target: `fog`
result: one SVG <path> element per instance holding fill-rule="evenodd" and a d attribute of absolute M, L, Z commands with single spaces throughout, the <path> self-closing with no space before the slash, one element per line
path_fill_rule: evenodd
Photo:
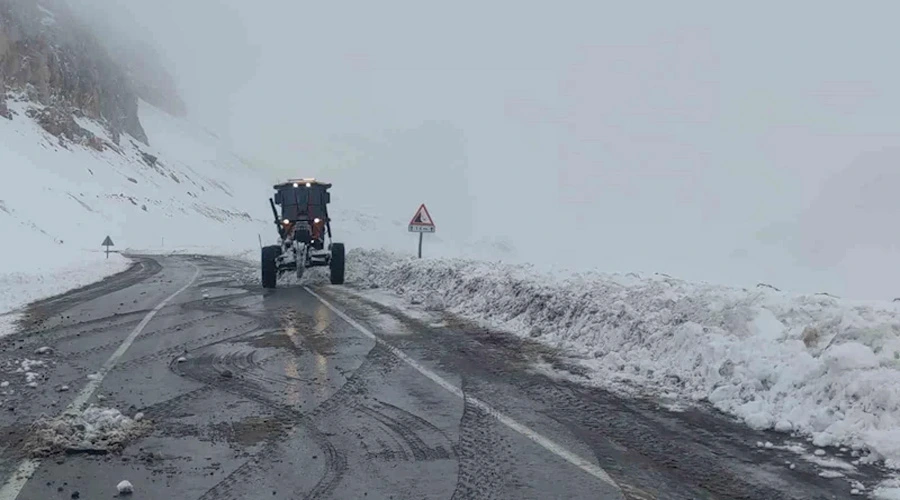
<path fill-rule="evenodd" d="M 390 0 L 370 3 L 218 0 L 70 1 L 97 24 L 117 26 L 119 34 L 151 40 L 174 72 L 193 119 L 228 140 L 238 153 L 269 170 L 271 178 L 312 175 L 334 181 L 335 203 L 371 208 L 385 218 L 407 220 L 421 201 L 428 204 L 443 239 L 462 247 L 491 238 L 507 239 L 515 248 L 514 259 L 541 265 L 620 272 L 662 272 L 685 278 L 745 286 L 766 282 L 785 289 L 866 298 L 900 297 L 900 241 L 896 227 L 900 120 L 900 76 L 891 56 L 900 39 L 894 24 L 900 8 L 895 2 L 755 2 L 747 4 L 712 2 L 478 2 L 466 0 L 443 4 Z M 385 239 L 408 238 L 403 227 L 385 226 Z"/>

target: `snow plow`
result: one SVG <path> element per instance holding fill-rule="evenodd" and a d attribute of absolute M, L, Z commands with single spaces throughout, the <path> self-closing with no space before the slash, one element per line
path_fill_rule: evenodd
<path fill-rule="evenodd" d="M 330 280 L 332 284 L 344 284 L 345 248 L 343 243 L 332 242 L 332 234 L 327 207 L 330 202 L 330 192 L 331 184 L 319 182 L 315 179 L 294 179 L 274 186 L 275 194 L 269 200 L 279 235 L 278 244 L 263 247 L 261 251 L 261 274 L 263 288 L 275 288 L 279 277 L 285 273 L 295 272 L 299 279 L 303 276 L 305 269 L 313 267 L 326 266 L 330 267 Z"/>

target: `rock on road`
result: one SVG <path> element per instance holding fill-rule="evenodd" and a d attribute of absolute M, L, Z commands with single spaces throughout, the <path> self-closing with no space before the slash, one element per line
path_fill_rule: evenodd
<path fill-rule="evenodd" d="M 760 450 L 755 443 L 775 439 L 769 434 L 754 432 L 713 413 L 696 410 L 669 412 L 652 401 L 619 398 L 609 393 L 544 375 L 532 369 L 536 362 L 566 365 L 552 350 L 445 315 L 442 323 L 426 323 L 342 287 L 297 285 L 267 291 L 240 278 L 254 273 L 245 263 L 204 256 L 140 257 L 131 270 L 90 287 L 32 305 L 19 333 L 0 340 L 0 380 L 13 381 L 0 395 L 0 476 L 4 482 L 0 500 L 91 499 L 116 497 L 116 484 L 125 479 L 134 486 L 134 499 L 650 499 L 741 498 L 766 500 L 852 498 L 847 478 L 822 478 L 813 466 L 787 451 Z M 147 430 L 112 450 L 64 450 L 34 459 L 29 453 L 36 418 L 58 416 L 81 396 L 85 404 L 117 409 L 131 417 L 141 412 Z M 33 371 L 39 386 L 27 387 L 23 371 Z M 40 363 L 21 371 L 23 360 Z"/>

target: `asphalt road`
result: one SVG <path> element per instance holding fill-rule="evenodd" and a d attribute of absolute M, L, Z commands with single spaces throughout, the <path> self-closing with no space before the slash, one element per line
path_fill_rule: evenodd
<path fill-rule="evenodd" d="M 820 478 L 819 469 L 790 452 L 758 448 L 757 441 L 782 441 L 784 436 L 754 432 L 710 411 L 670 412 L 651 401 L 623 399 L 606 392 L 541 374 L 531 368 L 539 361 L 567 369 L 565 360 L 546 348 L 448 316 L 439 324 L 422 321 L 367 299 L 347 287 L 295 286 L 266 291 L 239 278 L 248 274 L 245 264 L 203 256 L 144 257 L 132 270 L 85 289 L 32 306 L 19 334 L 0 340 L 0 380 L 15 380 L 3 395 L 0 410 L 0 499 L 104 499 L 116 496 L 116 484 L 125 478 L 135 485 L 134 499 L 654 499 L 808 499 L 853 498 L 847 478 Z M 30 453 L 35 419 L 92 404 L 117 409 L 128 415 L 144 412 L 145 432 L 112 451 L 69 450 L 38 457 Z M 37 388 L 26 387 L 16 369 L 24 358 L 44 361 Z M 858 479 L 869 482 L 871 471 L 858 470 Z M 34 354 L 46 345 L 51 353 Z"/>

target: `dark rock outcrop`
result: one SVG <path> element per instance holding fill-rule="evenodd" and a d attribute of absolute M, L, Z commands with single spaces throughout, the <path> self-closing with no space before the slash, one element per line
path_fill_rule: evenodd
<path fill-rule="evenodd" d="M 6 89 L 27 92 L 29 99 L 46 106 L 35 117 L 47 131 L 68 138 L 80 136 L 81 132 L 71 116 L 73 110 L 80 110 L 84 115 L 107 125 L 116 144 L 121 133 L 126 133 L 147 144 L 147 137 L 138 117 L 138 97 L 130 78 L 89 31 L 74 18 L 63 0 L 0 0 L 0 81 Z"/>
<path fill-rule="evenodd" d="M 152 167 L 156 165 L 158 158 L 155 156 L 145 152 L 141 151 L 141 156 L 145 163 Z"/>
<path fill-rule="evenodd" d="M 42 109 L 30 109 L 26 115 L 32 118 L 46 131 L 54 136 L 67 139 L 72 142 L 84 143 L 95 137 L 94 134 L 78 125 L 71 113 L 63 111 L 55 107 L 49 107 Z"/>

